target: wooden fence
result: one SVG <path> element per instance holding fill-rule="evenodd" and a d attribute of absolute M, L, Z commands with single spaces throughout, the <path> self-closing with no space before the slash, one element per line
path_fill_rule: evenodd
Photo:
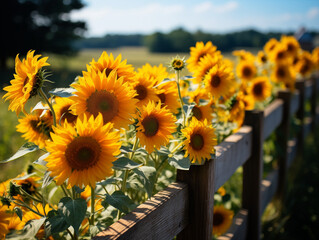
<path fill-rule="evenodd" d="M 92 239 L 98 240 L 113 239 L 127 239 L 132 240 L 155 239 L 161 240 L 172 239 L 176 236 L 178 240 L 190 239 L 195 240 L 207 240 L 212 238 L 214 194 L 234 173 L 238 167 L 243 166 L 243 178 L 242 209 L 234 216 L 233 223 L 228 232 L 217 239 L 260 239 L 261 231 L 261 217 L 267 205 L 276 193 L 279 197 L 283 192 L 288 169 L 296 155 L 297 151 L 302 151 L 305 137 L 315 126 L 318 121 L 317 95 L 319 84 L 318 76 L 305 81 L 297 81 L 296 86 L 297 91 L 293 94 L 287 91 L 279 91 L 278 98 L 274 101 L 263 111 L 247 111 L 244 126 L 240 128 L 238 132 L 228 137 L 216 147 L 216 159 L 208 161 L 202 166 L 193 166 L 187 171 L 177 170 L 177 181 L 166 188 L 128 214 Z M 278 168 L 269 173 L 267 177 L 263 179 L 263 143 L 274 131 L 278 136 L 278 140 L 281 148 L 286 150 L 278 160 Z M 300 130 L 297 136 L 290 138 L 291 130 L 290 120 L 294 115 L 300 122 Z M 310 102 L 311 108 L 309 112 L 304 111 L 306 101 Z"/>

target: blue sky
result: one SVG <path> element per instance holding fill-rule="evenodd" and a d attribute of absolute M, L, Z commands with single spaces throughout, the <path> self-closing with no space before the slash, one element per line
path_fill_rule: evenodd
<path fill-rule="evenodd" d="M 72 12 L 71 18 L 75 20 L 83 20 L 87 22 L 88 28 L 87 36 L 101 36 L 111 33 L 152 33 L 156 31 L 168 32 L 178 27 L 182 27 L 189 31 L 195 31 L 199 29 L 206 32 L 222 33 L 251 28 L 262 31 L 294 31 L 302 26 L 312 30 L 319 30 L 319 0 L 241 0 L 187 0 L 181 1 L 177 0 L 173 1 L 163 0 L 154 1 L 138 0 L 84 0 L 86 7 L 78 11 Z"/>

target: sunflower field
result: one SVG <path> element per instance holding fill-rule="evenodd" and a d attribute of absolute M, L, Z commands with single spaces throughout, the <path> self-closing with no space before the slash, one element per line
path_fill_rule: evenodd
<path fill-rule="evenodd" d="M 167 67 L 162 64 L 153 66 L 147 63 L 137 70 L 120 55 L 116 56 L 104 51 L 97 60 L 92 59 L 69 87 L 45 89 L 54 85 L 50 78 L 54 73 L 47 70 L 51 60 L 30 50 L 23 59 L 16 55 L 14 77 L 4 89 L 3 99 L 9 102 L 8 110 L 16 113 L 18 120 L 16 131 L 21 134 L 25 142 L 13 156 L 7 159 L 0 159 L 0 163 L 19 161 L 22 156 L 36 152 L 40 156 L 29 166 L 27 171 L 0 183 L 0 239 L 88 239 L 102 231 L 158 192 L 164 189 L 176 179 L 176 169 L 187 170 L 193 165 L 200 165 L 215 158 L 215 147 L 243 125 L 246 110 L 263 109 L 274 100 L 278 91 L 284 89 L 294 92 L 296 79 L 305 79 L 319 69 L 319 47 L 310 52 L 301 49 L 297 40 L 291 36 L 282 36 L 280 40 L 270 39 L 257 54 L 242 50 L 233 51 L 236 62 L 226 58 L 212 42 L 198 42 L 190 50 L 189 59 L 178 56 L 173 57 Z M 240 168 L 226 184 L 215 193 L 214 221 L 212 239 L 224 234 L 232 223 L 233 217 L 240 208 Z M 271 167 L 275 146 L 271 139 L 266 146 L 269 157 L 264 159 Z M 184 76 L 180 73 L 186 68 L 192 76 Z M 32 109 L 26 109 L 31 100 L 33 104 Z M 34 102 L 38 97 L 42 101 Z"/>

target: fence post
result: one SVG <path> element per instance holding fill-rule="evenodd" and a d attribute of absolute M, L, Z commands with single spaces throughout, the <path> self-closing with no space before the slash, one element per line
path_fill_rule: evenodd
<path fill-rule="evenodd" d="M 261 183 L 263 171 L 263 144 L 264 138 L 263 133 L 264 111 L 246 111 L 245 116 L 245 120 L 244 124 L 252 126 L 253 130 L 253 134 L 252 141 L 253 139 L 252 153 L 251 157 L 247 160 L 243 167 L 243 182 L 242 205 L 243 208 L 248 210 L 248 218 L 247 239 L 252 239 L 256 240 L 260 239 L 261 231 Z"/>
<path fill-rule="evenodd" d="M 180 170 L 177 171 L 177 181 L 179 181 L 187 183 L 189 187 L 189 223 L 187 227 L 181 232 L 177 236 L 177 240 L 196 240 L 194 239 L 203 240 L 208 240 L 212 238 L 213 217 L 214 197 L 214 193 L 215 191 L 213 178 L 214 180 L 215 160 L 208 160 L 205 164 L 200 166 L 196 165 L 192 165 L 188 171 Z"/>
<path fill-rule="evenodd" d="M 292 95 L 290 91 L 284 90 L 282 90 L 278 92 L 278 98 L 283 100 L 283 115 L 282 122 L 277 131 L 278 141 L 279 146 L 281 150 L 280 152 L 280 156 L 278 160 L 279 172 L 278 187 L 277 192 L 277 196 L 283 200 L 287 174 L 288 166 L 288 143 L 289 139 L 290 129 L 291 109 L 290 111 L 291 99 Z"/>
<path fill-rule="evenodd" d="M 296 114 L 296 116 L 300 123 L 300 130 L 298 134 L 297 133 L 298 139 L 298 149 L 299 153 L 303 153 L 305 136 L 304 135 L 304 131 L 305 125 L 304 127 L 305 109 L 305 80 L 303 79 L 299 80 L 297 80 L 295 85 L 299 92 L 299 108 Z"/>
<path fill-rule="evenodd" d="M 317 114 L 316 110 L 317 106 L 317 95 L 318 97 L 317 88 L 318 80 L 316 75 L 314 75 L 312 76 L 313 88 L 311 100 L 311 107 L 312 125 L 312 130 L 315 131 L 316 127 L 317 118 Z"/>

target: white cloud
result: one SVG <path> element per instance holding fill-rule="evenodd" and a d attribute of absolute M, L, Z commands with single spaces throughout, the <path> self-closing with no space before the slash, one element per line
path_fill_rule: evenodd
<path fill-rule="evenodd" d="M 229 1 L 231 2 L 227 2 L 221 5 L 216 5 L 211 2 L 204 2 L 197 5 L 194 9 L 195 13 L 202 13 L 211 11 L 212 12 L 217 13 L 221 13 L 230 12 L 238 8 L 238 2 L 234 1 Z"/>
<path fill-rule="evenodd" d="M 310 9 L 307 13 L 307 18 L 312 19 L 317 18 L 315 17 L 319 16 L 319 9 L 318 7 L 314 7 Z"/>

